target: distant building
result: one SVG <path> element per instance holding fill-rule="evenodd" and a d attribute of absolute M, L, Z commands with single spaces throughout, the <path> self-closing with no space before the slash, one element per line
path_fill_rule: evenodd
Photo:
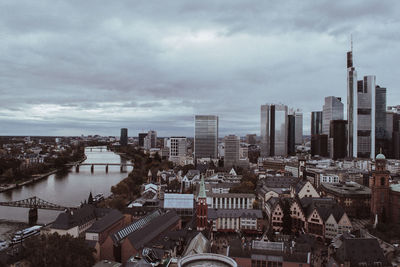
<path fill-rule="evenodd" d="M 186 161 L 187 147 L 187 138 L 185 137 L 171 137 L 169 141 L 170 143 L 170 151 L 169 160 L 175 163 L 175 164 L 184 165 L 185 159 Z"/>
<path fill-rule="evenodd" d="M 329 137 L 330 131 L 330 122 L 333 120 L 343 120 L 343 110 L 344 106 L 342 102 L 340 97 L 330 96 L 326 97 L 325 98 L 325 103 L 323 106 L 323 113 L 322 134 L 328 135 Z"/>
<path fill-rule="evenodd" d="M 157 146 L 157 132 L 153 130 L 149 130 L 147 135 L 150 140 L 150 142 L 151 148 L 156 148 Z"/>
<path fill-rule="evenodd" d="M 128 129 L 126 128 L 121 128 L 120 143 L 121 146 L 127 146 L 128 142 Z"/>
<path fill-rule="evenodd" d="M 295 143 L 296 133 L 296 120 L 294 115 L 288 115 L 288 140 L 287 142 L 288 146 L 287 151 L 288 155 L 295 155 L 296 151 L 295 147 L 296 141 Z"/>
<path fill-rule="evenodd" d="M 246 137 L 246 142 L 251 145 L 257 144 L 256 143 L 256 134 L 247 134 Z"/>
<path fill-rule="evenodd" d="M 330 144 L 330 157 L 335 160 L 345 158 L 347 155 L 347 150 L 346 152 L 347 144 L 347 140 L 346 136 L 347 130 L 347 121 L 343 120 L 333 120 L 331 121 L 330 130 L 330 136 L 329 140 Z"/>
<path fill-rule="evenodd" d="M 311 135 L 317 135 L 322 134 L 322 128 L 323 116 L 323 112 L 321 111 L 313 111 L 311 114 Z"/>
<path fill-rule="evenodd" d="M 357 122 L 358 110 L 357 105 L 358 107 L 358 102 L 357 98 L 358 94 L 357 87 L 357 73 L 353 65 L 353 61 L 352 50 L 347 53 L 347 113 L 348 129 L 347 140 L 348 138 L 347 144 L 348 148 L 347 149 L 347 153 L 348 157 L 357 158 L 357 148 L 358 140 L 357 142 L 358 132 L 357 134 L 358 129 Z"/>
<path fill-rule="evenodd" d="M 287 141 L 288 139 L 288 108 L 286 105 L 278 104 L 279 105 L 271 104 L 261 105 L 261 157 L 276 156 L 286 156 L 288 147 Z"/>
<path fill-rule="evenodd" d="M 386 127 L 386 88 L 381 87 L 378 85 L 376 86 L 375 109 L 375 154 L 379 154 L 380 149 L 385 149 L 386 147 L 386 131 L 385 133 Z"/>
<path fill-rule="evenodd" d="M 301 145 L 303 142 L 303 113 L 298 110 L 294 113 L 295 119 L 295 144 L 297 145 Z"/>
<path fill-rule="evenodd" d="M 139 133 L 138 136 L 138 145 L 141 147 L 145 146 L 144 145 L 144 140 L 147 135 L 147 133 Z"/>
<path fill-rule="evenodd" d="M 236 232 L 241 231 L 247 233 L 256 233 L 261 234 L 263 230 L 263 215 L 261 210 L 237 209 L 208 209 L 208 221 L 210 222 L 212 231 L 217 232 Z"/>
<path fill-rule="evenodd" d="M 313 135 L 311 138 L 311 155 L 314 156 L 328 157 L 328 135 L 322 134 L 320 135 Z"/>
<path fill-rule="evenodd" d="M 195 115 L 195 126 L 194 149 L 194 154 L 196 159 L 201 158 L 210 158 L 214 159 L 218 158 L 218 149 L 217 151 L 218 143 L 218 116 L 212 115 Z"/>
<path fill-rule="evenodd" d="M 238 137 L 234 135 L 229 135 L 224 138 L 225 146 L 224 166 L 227 170 L 228 169 L 232 168 L 233 166 L 237 166 L 239 162 L 239 145 L 240 141 Z"/>

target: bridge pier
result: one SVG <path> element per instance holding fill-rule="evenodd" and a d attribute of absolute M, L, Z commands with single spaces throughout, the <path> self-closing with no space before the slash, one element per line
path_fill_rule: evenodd
<path fill-rule="evenodd" d="M 77 164 L 79 165 L 75 165 L 75 170 L 78 174 L 79 172 L 79 166 L 81 165 Z"/>
<path fill-rule="evenodd" d="M 109 167 L 108 163 L 105 168 L 106 173 L 108 173 Z"/>
<path fill-rule="evenodd" d="M 32 226 L 36 224 L 38 219 L 38 212 L 37 208 L 30 208 L 29 210 L 28 217 L 29 221 L 29 225 Z"/>
<path fill-rule="evenodd" d="M 91 167 L 91 173 L 95 172 L 94 171 L 94 164 L 92 164 Z"/>

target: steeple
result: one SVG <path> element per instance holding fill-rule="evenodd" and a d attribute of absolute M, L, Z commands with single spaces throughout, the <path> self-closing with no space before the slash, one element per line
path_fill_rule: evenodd
<path fill-rule="evenodd" d="M 198 199 L 201 198 L 205 198 L 207 197 L 206 194 L 205 188 L 204 177 L 201 178 L 200 186 L 199 190 Z"/>

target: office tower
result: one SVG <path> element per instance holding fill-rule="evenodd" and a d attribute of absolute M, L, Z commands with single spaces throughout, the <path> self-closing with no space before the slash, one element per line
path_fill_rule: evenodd
<path fill-rule="evenodd" d="M 147 135 L 147 133 L 139 133 L 138 136 L 138 145 L 141 147 L 145 146 L 144 145 L 144 140 Z"/>
<path fill-rule="evenodd" d="M 187 149 L 187 138 L 185 137 L 171 137 L 169 140 L 170 153 L 169 160 L 175 163 L 180 163 L 186 157 Z"/>
<path fill-rule="evenodd" d="M 157 147 L 157 132 L 152 130 L 150 130 L 147 135 L 149 136 L 151 144 L 151 148 L 153 148 Z"/>
<path fill-rule="evenodd" d="M 287 150 L 288 155 L 295 155 L 296 152 L 295 147 L 295 135 L 296 131 L 295 126 L 296 126 L 295 121 L 295 115 L 288 115 L 288 152 Z"/>
<path fill-rule="evenodd" d="M 376 95 L 375 91 L 376 87 L 376 80 L 375 76 L 369 75 L 371 76 L 364 76 L 364 79 L 357 82 L 357 136 L 357 157 L 364 158 L 368 158 L 375 159 L 375 109 L 376 105 L 375 100 Z"/>
<path fill-rule="evenodd" d="M 323 112 L 321 111 L 313 111 L 311 114 L 311 135 L 313 135 L 322 134 L 322 130 Z"/>
<path fill-rule="evenodd" d="M 303 113 L 298 110 L 294 113 L 295 119 L 295 144 L 297 145 L 301 145 L 303 142 Z"/>
<path fill-rule="evenodd" d="M 378 85 L 376 86 L 375 109 L 375 153 L 379 155 L 380 148 L 385 149 L 386 144 L 385 140 L 386 136 L 385 134 L 386 126 L 386 88 L 383 88 Z"/>
<path fill-rule="evenodd" d="M 256 142 L 256 134 L 247 134 L 246 137 L 246 142 L 251 145 L 254 145 Z"/>
<path fill-rule="evenodd" d="M 218 116 L 212 115 L 195 115 L 195 131 L 194 146 L 194 150 L 195 158 L 218 158 L 217 148 L 218 146 Z"/>
<path fill-rule="evenodd" d="M 261 145 L 261 156 L 265 157 L 268 156 L 286 156 L 288 147 L 287 143 L 288 137 L 288 109 L 286 105 L 279 104 L 279 105 L 270 104 L 266 104 L 261 106 L 261 136 L 262 140 Z"/>
<path fill-rule="evenodd" d="M 128 142 L 128 129 L 126 128 L 121 128 L 120 143 L 121 146 L 127 146 Z"/>
<path fill-rule="evenodd" d="M 347 129 L 347 121 L 345 120 L 332 120 L 330 126 L 330 139 L 332 143 L 330 147 L 331 147 L 330 153 L 330 157 L 335 160 L 345 158 L 347 154 L 347 139 L 346 135 Z"/>
<path fill-rule="evenodd" d="M 386 147 L 385 145 L 386 150 L 383 151 L 385 155 L 387 154 L 389 158 L 398 159 L 400 159 L 400 106 L 396 106 L 398 107 L 389 107 L 387 108 L 386 119 L 386 128 L 385 132 L 386 136 Z"/>
<path fill-rule="evenodd" d="M 323 110 L 322 117 L 323 115 L 322 130 L 322 134 L 328 135 L 329 137 L 330 126 L 330 122 L 333 120 L 343 120 L 343 112 L 344 106 L 342 102 L 340 97 L 330 96 L 326 97 L 325 98 L 325 103 L 323 106 Z"/>
<path fill-rule="evenodd" d="M 234 167 L 232 166 L 237 166 L 239 161 L 239 146 L 240 142 L 238 137 L 234 135 L 229 135 L 224 138 L 225 144 L 224 166 L 226 169 Z"/>
<path fill-rule="evenodd" d="M 357 107 L 358 102 L 357 101 L 357 72 L 353 66 L 353 62 L 352 51 L 348 51 L 347 54 L 347 113 L 348 129 L 347 140 L 348 138 L 347 144 L 348 148 L 347 151 L 348 157 L 352 157 L 356 158 L 357 156 Z"/>
<path fill-rule="evenodd" d="M 312 156 L 316 156 L 327 157 L 328 155 L 328 135 L 322 134 L 318 135 L 313 135 L 311 138 L 311 154 Z"/>

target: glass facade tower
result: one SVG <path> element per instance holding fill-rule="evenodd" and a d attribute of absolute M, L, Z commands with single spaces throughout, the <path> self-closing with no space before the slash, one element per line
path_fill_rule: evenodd
<path fill-rule="evenodd" d="M 194 150 L 195 158 L 218 158 L 218 154 L 217 150 L 218 146 L 218 116 L 212 115 L 195 115 L 195 131 L 194 146 Z"/>

